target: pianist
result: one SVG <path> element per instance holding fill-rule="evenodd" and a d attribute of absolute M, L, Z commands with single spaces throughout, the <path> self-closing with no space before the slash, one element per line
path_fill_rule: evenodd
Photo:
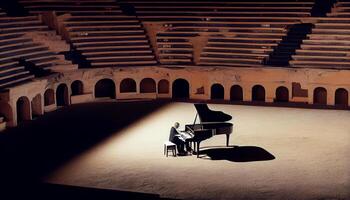
<path fill-rule="evenodd" d="M 177 129 L 179 128 L 180 124 L 177 122 L 176 121 L 173 127 L 171 127 L 169 138 L 169 142 L 170 141 L 176 144 L 179 154 L 185 155 L 188 153 L 185 151 L 185 147 L 186 145 L 186 149 L 189 150 L 189 143 L 184 140 L 181 136 L 181 134 Z"/>

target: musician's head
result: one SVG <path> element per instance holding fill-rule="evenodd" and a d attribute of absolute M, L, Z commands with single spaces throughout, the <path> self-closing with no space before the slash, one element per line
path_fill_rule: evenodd
<path fill-rule="evenodd" d="M 177 122 L 175 122 L 174 126 L 176 129 L 179 128 L 180 124 Z"/>

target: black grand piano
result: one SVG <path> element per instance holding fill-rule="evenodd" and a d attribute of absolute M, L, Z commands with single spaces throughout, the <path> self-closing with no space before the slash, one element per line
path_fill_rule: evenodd
<path fill-rule="evenodd" d="M 230 134 L 232 133 L 233 125 L 232 123 L 226 122 L 232 119 L 232 116 L 228 115 L 223 112 L 210 110 L 207 104 L 194 104 L 197 111 L 197 113 L 193 124 L 189 124 L 185 125 L 185 132 L 189 133 L 193 136 L 188 140 L 195 143 L 194 147 L 198 158 L 199 156 L 199 152 L 200 142 L 207 139 L 212 137 L 215 135 L 226 134 L 226 147 L 229 143 Z M 200 122 L 199 124 L 196 124 L 197 116 L 199 116 Z"/>

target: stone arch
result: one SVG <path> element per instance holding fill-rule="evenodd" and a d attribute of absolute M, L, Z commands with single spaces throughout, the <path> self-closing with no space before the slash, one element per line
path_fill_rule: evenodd
<path fill-rule="evenodd" d="M 79 80 L 76 80 L 72 82 L 71 87 L 72 94 L 70 95 L 74 96 L 76 95 L 80 95 L 84 94 L 83 82 Z"/>
<path fill-rule="evenodd" d="M 189 99 L 189 84 L 187 80 L 180 78 L 178 79 L 176 79 L 172 84 L 172 98 L 175 99 Z"/>
<path fill-rule="evenodd" d="M 169 92 L 169 81 L 165 79 L 163 79 L 159 81 L 158 84 L 158 93 L 161 94 L 168 94 Z"/>
<path fill-rule="evenodd" d="M 48 106 L 54 104 L 55 104 L 54 90 L 52 89 L 47 89 L 44 94 L 44 106 Z"/>
<path fill-rule="evenodd" d="M 289 100 L 289 91 L 287 87 L 281 86 L 277 88 L 275 94 L 275 102 L 288 102 Z"/>
<path fill-rule="evenodd" d="M 37 94 L 32 100 L 31 102 L 32 114 L 32 118 L 39 116 L 43 114 L 42 103 L 42 98 L 41 94 Z"/>
<path fill-rule="evenodd" d="M 3 117 L 4 117 L 4 121 L 9 122 L 13 122 L 13 113 L 12 108 L 9 104 L 4 102 L 0 102 L 0 116 Z"/>
<path fill-rule="evenodd" d="M 115 84 L 113 80 L 111 79 L 109 79 L 105 78 L 107 79 L 102 79 L 98 81 L 95 85 L 95 98 L 104 97 L 109 97 L 113 99 L 117 98 L 116 97 L 115 92 Z"/>
<path fill-rule="evenodd" d="M 16 103 L 17 113 L 17 123 L 20 123 L 26 120 L 31 120 L 31 113 L 30 102 L 28 98 L 28 97 L 23 96 L 19 98 L 18 99 Z"/>
<path fill-rule="evenodd" d="M 252 92 L 252 101 L 260 101 L 264 102 L 265 100 L 265 88 L 263 86 L 259 85 L 255 85 L 254 87 L 253 85 Z"/>
<path fill-rule="evenodd" d="M 338 106 L 347 107 L 349 102 L 348 91 L 346 89 L 342 88 L 338 88 L 335 92 L 335 105 Z"/>
<path fill-rule="evenodd" d="M 237 85 L 233 85 L 232 87 L 231 85 L 230 92 L 230 100 L 233 101 L 243 101 L 243 90 L 241 86 Z"/>
<path fill-rule="evenodd" d="M 57 87 L 56 92 L 56 98 L 57 106 L 64 106 L 69 105 L 69 97 L 68 86 L 64 83 L 62 83 Z"/>
<path fill-rule="evenodd" d="M 145 78 L 141 80 L 140 85 L 140 93 L 156 93 L 156 82 L 151 78 Z"/>
<path fill-rule="evenodd" d="M 314 89 L 313 98 L 313 103 L 316 104 L 327 105 L 327 90 L 325 88 L 321 87 L 318 87 Z"/>
<path fill-rule="evenodd" d="M 220 84 L 216 83 L 212 85 L 211 88 L 211 99 L 224 99 L 224 87 Z"/>
<path fill-rule="evenodd" d="M 132 92 L 136 92 L 136 81 L 134 79 L 128 78 L 126 78 L 122 80 L 120 84 L 120 92 L 123 93 Z"/>

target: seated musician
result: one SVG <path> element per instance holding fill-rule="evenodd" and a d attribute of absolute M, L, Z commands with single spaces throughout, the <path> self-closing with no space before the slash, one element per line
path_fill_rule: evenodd
<path fill-rule="evenodd" d="M 177 122 L 176 121 L 173 127 L 171 127 L 169 138 L 169 142 L 170 141 L 177 145 L 177 147 L 179 154 L 187 154 L 187 152 L 185 150 L 185 145 L 188 152 L 190 150 L 189 143 L 190 142 L 186 142 L 181 136 L 181 132 L 180 134 L 178 130 L 177 129 L 179 128 L 180 124 Z"/>

